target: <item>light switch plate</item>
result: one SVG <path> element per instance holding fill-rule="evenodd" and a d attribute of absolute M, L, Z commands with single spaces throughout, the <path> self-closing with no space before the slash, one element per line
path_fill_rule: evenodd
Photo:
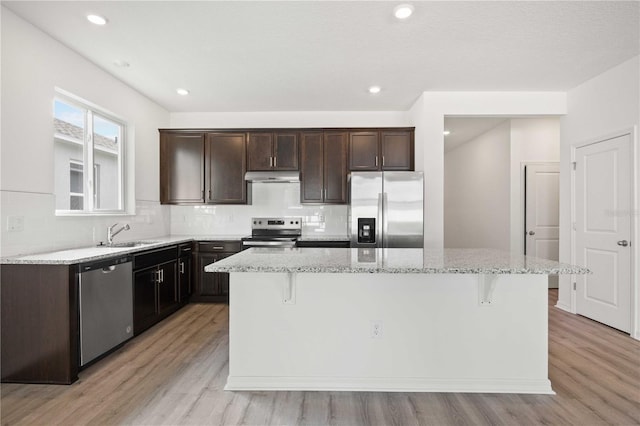
<path fill-rule="evenodd" d="M 8 216 L 7 219 L 7 230 L 10 232 L 20 232 L 24 230 L 24 216 Z"/>

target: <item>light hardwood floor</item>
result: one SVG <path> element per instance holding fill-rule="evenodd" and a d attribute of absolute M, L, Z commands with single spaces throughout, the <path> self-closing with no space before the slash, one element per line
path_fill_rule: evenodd
<path fill-rule="evenodd" d="M 335 392 L 227 392 L 223 390 L 228 368 L 228 308 L 224 305 L 192 304 L 81 373 L 79 382 L 69 386 L 1 384 L 1 424 L 49 425 L 54 424 L 195 424 L 364 425 L 592 425 L 605 424 L 640 425 L 640 343 L 627 335 L 595 322 L 553 308 L 558 292 L 551 290 L 549 296 L 549 318 L 550 378 L 557 395 L 514 395 L 492 394 Z"/>

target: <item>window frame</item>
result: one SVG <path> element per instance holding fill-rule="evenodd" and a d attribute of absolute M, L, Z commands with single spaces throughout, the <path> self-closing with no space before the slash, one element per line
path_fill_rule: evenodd
<path fill-rule="evenodd" d="M 127 166 L 128 162 L 127 155 L 128 150 L 127 143 L 128 124 L 125 119 L 103 108 L 61 89 L 56 88 L 52 106 L 52 120 L 56 118 L 55 111 L 55 103 L 58 101 L 68 105 L 85 111 L 84 116 L 84 130 L 82 142 L 83 153 L 82 157 L 83 173 L 83 210 L 55 209 L 55 216 L 114 216 L 129 215 L 128 208 L 128 191 Z M 94 161 L 94 134 L 93 130 L 94 116 L 110 121 L 119 126 L 120 131 L 117 144 L 118 172 L 119 187 L 117 188 L 119 209 L 98 209 L 96 197 L 101 191 L 96 187 L 99 183 L 100 178 L 96 179 L 95 173 L 97 165 Z M 54 144 L 59 143 L 57 139 L 63 140 L 64 136 L 56 132 L 54 126 L 53 137 Z M 85 165 L 91 165 L 92 174 L 88 174 Z"/>

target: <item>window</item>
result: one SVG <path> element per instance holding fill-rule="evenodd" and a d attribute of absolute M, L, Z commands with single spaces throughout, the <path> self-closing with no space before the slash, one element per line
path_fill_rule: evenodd
<path fill-rule="evenodd" d="M 54 137 L 56 213 L 69 214 L 99 214 L 124 212 L 124 182 L 123 165 L 125 124 L 120 120 L 80 100 L 59 96 L 54 100 Z M 93 170 L 93 173 L 86 173 L 86 170 Z"/>

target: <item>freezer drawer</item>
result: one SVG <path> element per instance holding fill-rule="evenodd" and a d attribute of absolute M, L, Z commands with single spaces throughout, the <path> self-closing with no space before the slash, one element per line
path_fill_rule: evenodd
<path fill-rule="evenodd" d="M 132 262 L 119 263 L 123 260 L 119 259 L 110 264 L 100 264 L 94 268 L 90 267 L 84 268 L 85 272 L 80 273 L 79 286 L 80 344 L 80 366 L 83 366 L 133 336 L 133 306 L 132 283 Z"/>

